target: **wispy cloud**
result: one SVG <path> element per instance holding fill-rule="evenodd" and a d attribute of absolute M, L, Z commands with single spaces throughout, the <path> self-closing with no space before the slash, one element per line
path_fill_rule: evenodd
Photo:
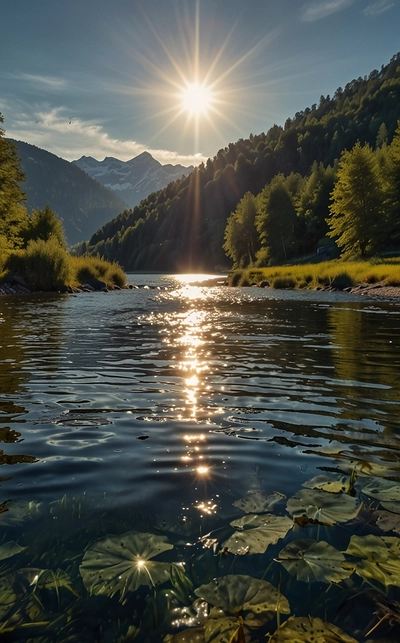
<path fill-rule="evenodd" d="M 198 165 L 207 160 L 202 154 L 183 155 L 173 151 L 151 148 L 132 140 L 122 141 L 109 135 L 101 123 L 74 118 L 63 107 L 55 108 L 42 107 L 34 110 L 20 109 L 13 111 L 20 116 L 13 119 L 10 125 L 7 124 L 12 119 L 6 118 L 6 131 L 7 137 L 28 142 L 53 153 L 67 160 L 75 160 L 84 155 L 89 155 L 100 160 L 107 156 L 112 156 L 122 160 L 128 160 L 142 153 L 147 151 L 162 164 Z M 12 106 L 4 102 L 0 102 L 0 108 L 5 115 Z"/>
<path fill-rule="evenodd" d="M 354 0 L 324 0 L 319 2 L 310 2 L 304 5 L 302 9 L 303 11 L 302 18 L 304 21 L 311 22 L 324 18 L 332 14 L 345 9 L 353 4 Z"/>
<path fill-rule="evenodd" d="M 41 85 L 49 89 L 65 89 L 68 87 L 68 83 L 65 79 L 58 77 L 23 73 L 19 74 L 8 74 L 8 77 L 13 79 L 22 81 L 32 83 L 36 85 Z"/>
<path fill-rule="evenodd" d="M 370 4 L 363 10 L 363 14 L 368 17 L 373 17 L 378 15 L 392 8 L 396 3 L 391 0 L 378 0 Z"/>

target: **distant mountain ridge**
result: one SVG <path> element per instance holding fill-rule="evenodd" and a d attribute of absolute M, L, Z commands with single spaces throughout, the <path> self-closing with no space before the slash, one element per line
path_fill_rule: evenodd
<path fill-rule="evenodd" d="M 179 164 L 175 165 L 169 164 L 163 165 L 155 159 L 148 152 L 144 152 L 139 155 L 125 162 L 113 157 L 107 157 L 101 162 L 90 156 L 83 156 L 79 159 L 72 162 L 91 177 L 117 194 L 132 209 L 150 194 L 164 188 L 172 181 L 180 179 L 193 171 L 193 166 L 185 167 Z"/>
<path fill-rule="evenodd" d="M 93 179 L 78 167 L 72 163 L 36 146 L 20 141 L 13 141 L 17 148 L 17 154 L 21 162 L 21 168 L 25 175 L 26 179 L 21 186 L 27 197 L 27 207 L 29 211 L 33 209 L 44 209 L 47 204 L 63 222 L 65 232 L 68 243 L 72 245 L 90 238 L 93 233 L 99 228 L 127 209 L 127 204 L 119 198 L 116 194 Z"/>

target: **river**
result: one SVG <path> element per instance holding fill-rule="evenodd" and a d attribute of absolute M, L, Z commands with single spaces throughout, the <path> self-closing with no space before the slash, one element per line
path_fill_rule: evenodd
<path fill-rule="evenodd" d="M 395 537 L 398 532 L 379 529 L 373 515 L 366 519 L 365 512 L 382 509 L 377 494 L 365 495 L 370 480 L 400 481 L 400 304 L 341 293 L 201 286 L 202 275 L 129 275 L 129 282 L 140 287 L 100 294 L 0 296 L 0 437 L 1 485 L 0 514 L 2 567 L 0 578 L 0 629 L 13 641 L 130 641 L 161 641 L 188 626 L 196 626 L 184 641 L 230 641 L 233 625 L 224 639 L 203 632 L 205 620 L 193 606 L 196 588 L 212 579 L 238 574 L 265 579 L 287 591 L 291 614 L 327 617 L 358 640 L 367 631 L 373 610 L 363 603 L 355 620 L 339 603 L 358 593 L 363 575 L 352 573 L 325 600 L 315 602 L 327 580 L 317 576 L 314 586 L 296 577 L 276 560 L 285 544 L 304 538 L 325 542 L 343 552 L 355 533 Z M 138 533 L 156 545 L 147 558 L 157 556 L 157 538 L 164 539 L 157 560 L 176 564 L 185 577 L 163 577 L 165 569 L 156 567 L 143 583 L 126 571 L 123 589 L 111 575 L 101 583 L 96 571 L 89 571 L 91 544 L 125 536 L 135 557 Z M 307 508 L 297 513 L 285 503 L 318 476 L 347 485 L 352 473 L 358 478 L 347 497 L 357 502 L 357 512 L 342 518 L 313 520 Z M 267 513 L 289 520 L 307 513 L 309 524 L 295 525 L 260 553 L 230 544 L 231 521 Z M 276 629 L 264 620 L 248 632 L 249 641 Z M 297 582 L 310 588 L 306 598 L 293 589 Z M 397 600 L 397 586 L 388 586 Z"/>

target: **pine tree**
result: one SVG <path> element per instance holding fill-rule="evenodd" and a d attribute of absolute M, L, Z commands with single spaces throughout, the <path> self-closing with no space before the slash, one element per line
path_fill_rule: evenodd
<path fill-rule="evenodd" d="M 383 183 L 376 157 L 369 145 L 361 146 L 358 141 L 351 151 L 344 152 L 339 162 L 336 183 L 332 192 L 332 203 L 330 207 L 330 215 L 327 220 L 330 229 L 328 235 L 336 240 L 337 245 L 348 255 L 353 254 L 362 256 L 373 251 L 378 244 L 384 220 L 384 213 L 383 209 L 384 197 Z"/>

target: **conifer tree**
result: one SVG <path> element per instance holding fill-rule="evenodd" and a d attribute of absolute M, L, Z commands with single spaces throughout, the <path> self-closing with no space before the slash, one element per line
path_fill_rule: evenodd
<path fill-rule="evenodd" d="M 336 183 L 332 192 L 332 203 L 330 207 L 330 215 L 327 219 L 329 229 L 328 235 L 336 240 L 337 245 L 348 255 L 354 254 L 363 256 L 375 249 L 378 243 L 384 221 L 384 196 L 383 183 L 376 157 L 369 144 L 362 146 L 358 141 L 352 150 L 344 152 L 339 162 Z"/>
<path fill-rule="evenodd" d="M 3 117 L 0 113 L 0 237 L 2 237 L 1 247 L 10 249 L 20 246 L 22 242 L 22 234 L 28 223 L 28 216 L 25 207 L 22 205 L 25 201 L 25 195 L 21 189 L 20 184 L 25 178 L 20 168 L 20 164 L 18 159 L 15 145 L 10 141 L 5 138 L 5 131 L 1 125 L 3 122 Z"/>

